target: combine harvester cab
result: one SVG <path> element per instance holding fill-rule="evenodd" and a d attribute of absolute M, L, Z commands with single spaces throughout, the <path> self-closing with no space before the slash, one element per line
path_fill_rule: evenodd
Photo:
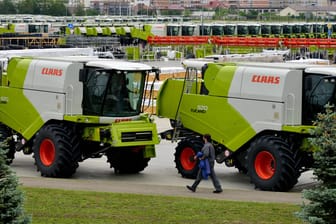
<path fill-rule="evenodd" d="M 136 173 L 142 171 L 148 164 L 150 158 L 155 157 L 155 144 L 159 144 L 159 138 L 155 124 L 148 114 L 142 113 L 144 93 L 149 73 L 155 72 L 158 77 L 158 70 L 144 64 L 89 57 L 51 57 L 47 58 L 37 57 L 14 57 L 9 62 L 6 72 L 1 72 L 0 100 L 0 142 L 5 141 L 9 163 L 13 160 L 15 151 L 21 151 L 25 154 L 33 154 L 38 169 L 42 176 L 53 177 L 69 177 L 74 174 L 80 162 L 88 158 L 106 156 L 108 162 L 115 172 L 128 173 Z"/>
<path fill-rule="evenodd" d="M 197 161 L 192 159 L 203 146 L 202 135 L 206 133 L 211 134 L 216 151 L 216 161 L 237 168 L 240 172 L 248 174 L 257 189 L 271 191 L 288 191 L 297 183 L 301 173 L 311 168 L 313 161 L 311 148 L 307 147 L 307 140 L 317 114 L 325 111 L 324 107 L 327 103 L 335 104 L 336 67 L 325 65 L 294 64 L 288 63 L 253 63 L 249 62 L 233 63 L 215 63 L 207 61 L 188 60 L 183 62 L 187 68 L 185 79 L 168 79 L 162 85 L 159 91 L 156 103 L 158 116 L 169 118 L 173 129 L 161 133 L 162 138 L 178 142 L 175 153 L 175 161 L 178 172 L 185 178 L 195 178 L 198 171 Z"/>

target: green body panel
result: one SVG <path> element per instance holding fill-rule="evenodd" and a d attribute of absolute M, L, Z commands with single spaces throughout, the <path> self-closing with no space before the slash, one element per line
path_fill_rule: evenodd
<path fill-rule="evenodd" d="M 10 127 L 18 132 L 27 139 L 29 139 L 41 128 L 44 123 L 38 112 L 30 102 L 25 96 L 23 92 L 23 88 L 24 82 L 29 65 L 30 65 L 31 59 L 20 60 L 12 59 L 12 60 L 8 67 L 8 79 L 10 82 L 10 88 L 6 86 L 0 86 L 0 96 L 2 99 L 0 103 L 0 122 Z M 12 76 L 11 74 L 17 74 Z"/>
<path fill-rule="evenodd" d="M 9 81 L 10 79 L 10 87 L 14 88 L 18 88 L 23 89 L 24 83 L 28 69 L 32 60 L 32 59 L 27 58 L 23 60 L 16 58 L 14 58 L 10 60 L 12 61 L 8 64 L 7 71 L 7 76 Z"/>
<path fill-rule="evenodd" d="M 64 120 L 76 123 L 82 123 L 91 124 L 95 124 L 99 123 L 99 117 L 95 116 L 91 116 L 75 115 L 65 115 L 64 118 Z"/>
<path fill-rule="evenodd" d="M 140 31 L 140 29 L 133 27 L 130 29 L 131 33 L 131 37 L 134 38 L 138 38 Z"/>
<path fill-rule="evenodd" d="M 86 28 L 87 36 L 97 36 L 98 35 L 97 31 L 95 27 L 88 27 Z"/>
<path fill-rule="evenodd" d="M 155 146 L 153 145 L 146 145 L 144 150 L 143 153 L 144 158 L 152 158 L 156 157 Z"/>
<path fill-rule="evenodd" d="M 201 134 L 210 133 L 213 139 L 224 145 L 232 151 L 236 151 L 245 143 L 257 134 L 245 118 L 233 107 L 229 104 L 227 96 L 236 67 L 234 66 L 225 66 L 218 64 L 209 64 L 205 79 L 209 93 L 208 95 L 194 94 L 196 89 L 194 84 L 192 94 L 183 94 L 179 110 L 180 119 L 185 127 Z M 157 99 L 157 115 L 171 119 L 176 119 L 176 113 L 179 103 L 180 96 L 183 91 L 184 79 L 169 79 L 164 82 L 159 91 Z M 211 74 L 222 73 L 226 75 L 216 76 Z"/>
<path fill-rule="evenodd" d="M 139 60 L 140 58 L 140 51 L 139 47 L 126 47 L 125 49 L 128 61 L 129 60 Z"/>
<path fill-rule="evenodd" d="M 86 27 L 86 35 L 89 36 L 94 36 L 94 29 L 90 27 Z"/>
<path fill-rule="evenodd" d="M 111 34 L 111 32 L 109 28 L 107 27 L 102 27 L 102 34 L 106 36 L 110 36 Z"/>
<path fill-rule="evenodd" d="M 153 35 L 149 32 L 151 31 L 144 30 L 134 27 L 133 27 L 130 29 L 131 33 L 131 37 L 134 38 L 145 40 L 147 40 L 149 36 Z"/>
<path fill-rule="evenodd" d="M 15 33 L 15 24 L 8 24 L 8 25 L 4 27 L 0 27 L 0 34 L 7 33 Z"/>
<path fill-rule="evenodd" d="M 152 25 L 146 24 L 143 26 L 143 30 L 148 32 L 151 33 Z"/>
<path fill-rule="evenodd" d="M 241 147 L 246 142 L 256 135 L 256 133 L 246 120 L 228 103 L 227 98 L 201 95 L 185 94 L 180 109 L 180 115 L 183 126 L 201 134 L 210 133 L 214 140 L 224 145 L 230 150 L 235 151 Z"/>
<path fill-rule="evenodd" d="M 3 75 L 1 77 L 1 81 L 0 85 L 3 86 L 7 86 L 8 84 L 8 82 L 7 73 L 3 73 Z"/>
<path fill-rule="evenodd" d="M 122 27 L 116 27 L 116 33 L 119 35 L 125 36 L 126 34 L 126 32 L 124 28 Z"/>
<path fill-rule="evenodd" d="M 57 44 L 60 45 L 65 45 L 66 43 L 66 39 L 62 37 L 60 37 L 59 39 L 58 37 Z"/>
<path fill-rule="evenodd" d="M 209 95 L 224 96 L 228 96 L 229 91 L 234 74 L 236 70 L 236 66 L 235 65 L 227 64 L 209 64 L 207 70 L 207 71 L 204 77 L 204 82 L 206 87 L 209 91 Z M 215 75 L 217 74 L 221 73 L 219 74 L 226 74 L 224 75 Z"/>
<path fill-rule="evenodd" d="M 147 145 L 158 144 L 159 142 L 158 135 L 156 129 L 156 124 L 154 123 L 150 123 L 144 120 L 138 120 L 140 121 L 121 122 L 117 123 L 113 123 L 110 128 L 112 134 L 112 138 L 111 142 L 112 146 L 118 147 L 127 146 L 135 146 L 139 145 L 139 142 L 121 142 L 122 137 L 120 133 L 127 132 L 137 132 L 148 131 L 152 131 L 153 135 L 152 135 L 154 139 L 153 139 L 149 141 L 141 141 L 142 145 Z"/>
<path fill-rule="evenodd" d="M 70 35 L 71 33 L 71 29 L 68 27 L 65 28 L 65 33 L 66 35 Z"/>
<path fill-rule="evenodd" d="M 155 123 L 150 122 L 148 115 L 145 114 L 141 116 L 139 120 L 126 121 L 118 122 L 118 119 L 110 124 L 108 125 L 100 124 L 100 118 L 95 116 L 80 116 L 82 115 L 74 116 L 64 116 L 64 120 L 74 123 L 80 123 L 87 126 L 83 128 L 83 133 L 82 138 L 85 140 L 90 141 L 107 143 L 114 147 L 121 147 L 138 146 L 140 141 L 132 142 L 122 142 L 122 133 L 133 132 L 140 132 L 151 131 L 152 133 L 153 139 L 146 141 L 141 141 L 141 145 L 146 146 L 145 148 L 146 158 L 155 157 L 155 149 L 154 145 L 159 143 L 161 141 L 158 137 L 157 129 Z M 102 139 L 100 135 L 101 131 L 107 131 L 111 133 L 111 138 L 107 139 L 107 138 Z"/>
<path fill-rule="evenodd" d="M 75 27 L 74 30 L 74 34 L 79 35 L 81 35 L 82 34 L 80 28 L 79 27 Z"/>
<path fill-rule="evenodd" d="M 310 134 L 310 131 L 315 127 L 313 126 L 283 126 L 282 129 L 283 131 L 295 133 L 304 134 Z"/>

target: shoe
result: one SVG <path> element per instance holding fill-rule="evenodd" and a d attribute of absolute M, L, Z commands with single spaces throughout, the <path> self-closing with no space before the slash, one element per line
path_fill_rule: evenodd
<path fill-rule="evenodd" d="M 186 186 L 187 188 L 188 189 L 193 192 L 195 192 L 197 190 L 192 187 L 188 185 Z"/>
<path fill-rule="evenodd" d="M 220 193 L 224 190 L 221 189 L 219 190 L 214 190 L 213 193 Z"/>

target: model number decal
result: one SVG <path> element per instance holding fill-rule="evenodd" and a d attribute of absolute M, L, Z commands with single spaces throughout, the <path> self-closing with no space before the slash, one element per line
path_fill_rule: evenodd
<path fill-rule="evenodd" d="M 117 118 L 119 119 L 115 119 L 114 122 L 117 123 L 129 121 L 133 121 L 132 120 L 131 118 Z"/>
<path fill-rule="evenodd" d="M 195 108 L 191 108 L 191 112 L 198 113 L 206 113 L 208 109 L 208 106 L 204 105 L 197 105 L 197 107 Z"/>
<path fill-rule="evenodd" d="M 58 76 L 62 76 L 63 74 L 63 70 L 61 69 L 53 68 L 49 68 L 45 67 L 43 68 L 42 69 L 41 74 L 43 75 Z"/>
<path fill-rule="evenodd" d="M 259 83 L 274 84 L 279 84 L 280 82 L 280 78 L 279 76 L 263 75 L 253 75 L 251 81 L 255 83 Z"/>

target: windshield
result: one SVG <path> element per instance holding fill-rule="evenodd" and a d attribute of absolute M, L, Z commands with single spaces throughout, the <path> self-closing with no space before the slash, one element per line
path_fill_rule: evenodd
<path fill-rule="evenodd" d="M 216 25 L 212 26 L 212 35 L 224 35 L 224 26 L 219 25 Z"/>
<path fill-rule="evenodd" d="M 167 29 L 167 36 L 178 36 L 179 34 L 180 27 L 178 26 L 169 26 L 168 24 Z"/>
<path fill-rule="evenodd" d="M 224 27 L 224 35 L 234 35 L 235 33 L 235 26 L 228 25 Z"/>
<path fill-rule="evenodd" d="M 100 70 L 92 69 L 88 69 L 87 79 L 84 85 L 83 114 L 86 115 L 106 116 L 110 117 L 113 116 L 120 117 L 133 116 L 140 113 L 145 79 L 145 72 L 133 71 Z"/>
<path fill-rule="evenodd" d="M 328 104 L 335 105 L 336 101 L 335 90 L 336 78 L 331 76 L 326 76 L 316 75 L 312 74 L 305 77 L 304 90 L 305 101 L 303 105 L 303 111 L 305 115 L 303 117 L 303 124 L 311 124 L 315 120 L 318 113 L 325 113 L 325 105 Z"/>
<path fill-rule="evenodd" d="M 191 26 L 182 26 L 182 36 L 192 36 L 194 32 L 195 27 Z"/>
<path fill-rule="evenodd" d="M 283 34 L 291 34 L 292 32 L 292 26 L 290 25 L 284 25 L 283 28 Z"/>
<path fill-rule="evenodd" d="M 248 26 L 244 25 L 238 25 L 237 27 L 237 31 L 238 35 L 248 35 Z"/>
<path fill-rule="evenodd" d="M 251 25 L 253 26 L 248 26 L 248 33 L 251 35 L 258 35 L 260 30 L 260 26 L 255 26 Z"/>
<path fill-rule="evenodd" d="M 211 26 L 207 25 L 201 25 L 200 28 L 200 35 L 211 35 Z"/>
<path fill-rule="evenodd" d="M 271 26 L 269 25 L 262 25 L 261 28 L 261 33 L 265 35 L 267 34 L 271 34 Z"/>
<path fill-rule="evenodd" d="M 272 25 L 271 28 L 271 33 L 274 34 L 280 34 L 281 32 L 281 26 L 279 25 Z"/>

